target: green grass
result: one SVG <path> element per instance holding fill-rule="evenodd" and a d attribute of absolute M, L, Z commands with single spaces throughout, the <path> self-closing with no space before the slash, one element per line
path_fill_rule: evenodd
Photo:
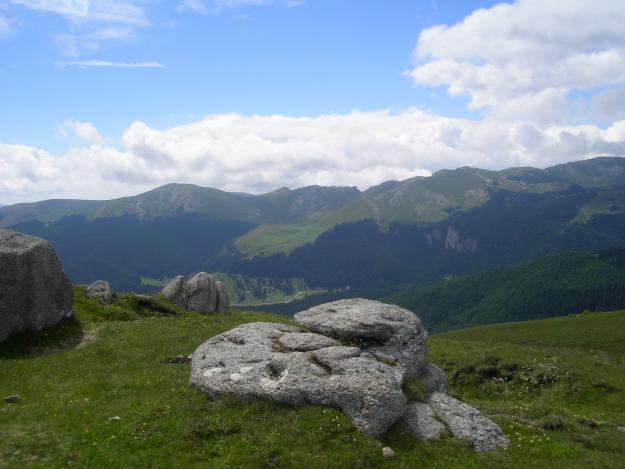
<path fill-rule="evenodd" d="M 243 402 L 233 398 L 211 400 L 188 384 L 189 364 L 169 365 L 166 359 L 191 353 L 203 340 L 247 321 L 288 321 L 286 317 L 237 311 L 228 316 L 185 313 L 166 315 L 134 306 L 129 295 L 121 295 L 116 304 L 106 308 L 85 297 L 78 288 L 76 303 L 77 318 L 40 333 L 24 334 L 0 345 L 0 397 L 19 393 L 23 399 L 15 404 L 0 403 L 0 467 L 304 467 L 308 468 L 435 467 L 569 467 L 579 465 L 590 467 L 620 467 L 625 459 L 625 434 L 616 428 L 625 425 L 625 358 L 621 344 L 625 343 L 624 312 L 476 328 L 430 337 L 431 357 L 452 379 L 450 392 L 477 407 L 500 424 L 513 441 L 509 450 L 477 455 L 463 443 L 448 438 L 427 444 L 413 440 L 394 427 L 381 442 L 358 433 L 340 411 L 313 406 L 293 407 L 263 401 Z M 488 378 L 483 369 L 502 369 L 517 364 L 517 371 L 506 378 Z M 398 455 L 387 461 L 382 456 L 381 447 L 390 445 Z"/>

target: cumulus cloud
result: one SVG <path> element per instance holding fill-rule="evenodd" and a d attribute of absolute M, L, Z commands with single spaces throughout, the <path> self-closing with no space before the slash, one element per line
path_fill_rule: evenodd
<path fill-rule="evenodd" d="M 571 91 L 587 91 L 592 94 L 597 87 L 625 84 L 625 15 L 625 3 L 608 0 L 519 0 L 511 4 L 500 4 L 488 9 L 477 10 L 454 26 L 440 25 L 426 29 L 420 34 L 415 52 L 416 67 L 408 73 L 418 85 L 445 86 L 451 96 L 465 95 L 470 97 L 470 108 L 488 110 L 488 115 L 509 119 L 536 119 L 542 121 L 564 121 L 574 116 L 574 103 L 568 98 Z"/>
<path fill-rule="evenodd" d="M 296 187 L 314 184 L 327 185 L 355 185 L 363 189 L 390 179 L 404 179 L 442 169 L 468 165 L 495 169 L 513 166 L 546 166 L 591 156 L 625 154 L 625 121 L 618 121 L 605 129 L 592 125 L 554 125 L 550 126 L 489 120 L 479 121 L 442 117 L 414 108 L 397 113 L 384 110 L 376 112 L 354 112 L 344 115 L 324 115 L 316 117 L 250 116 L 223 114 L 209 116 L 197 122 L 162 130 L 153 128 L 142 122 L 134 122 L 123 132 L 120 148 L 104 145 L 92 124 L 67 121 L 65 129 L 97 144 L 73 148 L 63 154 L 52 155 L 42 149 L 0 143 L 0 196 L 4 203 L 58 197 L 83 198 L 107 198 L 138 193 L 169 182 L 185 182 L 227 190 L 260 193 L 286 185 Z"/>
<path fill-rule="evenodd" d="M 93 143 L 104 143 L 104 139 L 100 134 L 92 123 L 88 122 L 82 122 L 70 119 L 66 119 L 57 126 L 57 132 L 64 137 L 75 137 L 84 142 Z"/>

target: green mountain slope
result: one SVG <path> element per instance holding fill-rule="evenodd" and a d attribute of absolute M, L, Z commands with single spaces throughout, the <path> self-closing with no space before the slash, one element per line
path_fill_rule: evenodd
<path fill-rule="evenodd" d="M 200 271 L 221 271 L 246 277 L 282 279 L 303 278 L 311 288 L 386 287 L 409 282 L 430 283 L 448 276 L 468 275 L 495 267 L 523 263 L 550 253 L 577 250 L 597 250 L 625 243 L 625 191 L 620 176 L 625 170 L 624 158 L 602 158 L 548 169 L 514 168 L 502 171 L 490 171 L 465 167 L 399 182 L 389 181 L 363 192 L 355 188 L 311 186 L 294 190 L 284 188 L 263 195 L 232 193 L 190 185 L 171 184 L 137 196 L 107 201 L 48 201 L 0 208 L 0 224 L 52 241 L 73 281 L 86 284 L 101 277 L 110 280 L 117 289 L 143 289 L 141 278 L 159 279 Z"/>
<path fill-rule="evenodd" d="M 455 329 L 472 325 L 525 320 L 564 315 L 589 310 L 599 311 L 625 307 L 625 249 L 614 249 L 597 253 L 566 253 L 548 256 L 524 265 L 494 270 L 462 278 L 451 279 L 428 286 L 409 286 L 385 297 L 384 301 L 395 303 L 417 312 L 431 330 L 436 331 Z"/>

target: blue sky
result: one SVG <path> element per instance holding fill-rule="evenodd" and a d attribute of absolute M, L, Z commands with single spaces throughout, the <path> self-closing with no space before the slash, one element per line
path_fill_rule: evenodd
<path fill-rule="evenodd" d="M 57 197 L 107 198 L 134 194 L 170 182 L 187 182 L 229 190 L 255 192 L 313 184 L 370 186 L 389 179 L 401 179 L 465 165 L 496 169 L 512 166 L 546 166 L 596 155 L 625 155 L 625 3 L 608 0 L 519 0 L 507 2 L 460 0 L 0 0 L 0 204 Z"/>
<path fill-rule="evenodd" d="M 118 135 L 131 121 L 140 120 L 157 127 L 170 127 L 213 113 L 276 114 L 312 116 L 331 113 L 422 106 L 446 115 L 469 115 L 462 98 L 450 99 L 440 90 L 415 85 L 403 73 L 413 66 L 412 54 L 421 29 L 440 23 L 455 23 L 475 9 L 490 3 L 474 1 L 452 1 L 312 0 L 296 7 L 275 3 L 263 6 L 245 4 L 210 14 L 176 10 L 175 1 L 146 2 L 145 15 L 148 25 L 113 25 L 133 30 L 130 37 L 119 40 L 99 40 L 97 49 L 82 52 L 76 57 L 67 54 L 58 37 L 75 31 L 88 33 L 111 25 L 76 24 L 75 20 L 51 11 L 33 9 L 23 5 L 4 5 L 4 15 L 11 22 L 12 30 L 0 44 L 1 64 L 0 83 L 3 105 L 0 109 L 0 140 L 60 150 L 70 143 L 56 134 L 57 124 L 67 118 L 92 122 L 103 134 Z M 82 67 L 63 64 L 90 60 L 129 63 L 154 62 L 162 64 L 163 68 L 132 68 Z"/>

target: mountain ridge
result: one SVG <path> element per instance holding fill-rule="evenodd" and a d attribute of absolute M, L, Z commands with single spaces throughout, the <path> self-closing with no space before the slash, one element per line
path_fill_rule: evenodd
<path fill-rule="evenodd" d="M 170 183 L 136 195 L 107 200 L 57 199 L 3 206 L 0 212 L 0 226 L 5 227 L 18 222 L 35 220 L 50 223 L 68 215 L 84 215 L 91 218 L 137 214 L 139 218 L 165 216 L 182 211 L 186 213 L 202 213 L 206 215 L 228 217 L 241 221 L 258 222 L 257 216 L 264 215 L 269 222 L 284 221 L 272 211 L 272 204 L 282 207 L 286 201 L 301 203 L 301 197 L 314 199 L 313 195 L 350 195 L 358 200 L 345 197 L 338 209 L 350 203 L 365 200 L 379 204 L 388 203 L 391 207 L 398 208 L 404 200 L 431 202 L 445 209 L 463 201 L 468 206 L 478 203 L 484 194 L 480 189 L 497 187 L 506 189 L 536 192 L 565 189 L 565 186 L 578 185 L 585 188 L 618 189 L 625 187 L 625 157 L 598 157 L 588 160 L 575 161 L 542 169 L 527 167 L 515 167 L 497 171 L 464 166 L 454 169 L 442 169 L 427 177 L 418 176 L 401 181 L 386 181 L 362 191 L 355 187 L 343 186 L 322 186 L 314 185 L 293 189 L 284 187 L 259 195 L 224 191 L 214 188 L 185 183 Z M 202 211 L 201 201 L 227 203 L 229 208 L 239 208 L 226 213 L 218 211 Z M 431 221 L 426 211 L 405 218 L 416 222 Z M 461 181 L 462 185 L 451 190 L 441 191 L 441 186 Z M 331 204 L 311 207 L 322 211 L 338 207 Z M 402 221 L 400 215 L 389 213 L 391 221 Z M 159 201 L 163 205 L 155 207 L 144 207 L 147 201 L 152 205 Z M 599 168 L 600 178 L 592 173 L 591 168 Z M 294 213 L 295 217 L 310 214 L 310 210 L 302 213 Z M 14 213 L 27 209 L 20 217 Z"/>
<path fill-rule="evenodd" d="M 625 158 L 601 158 L 545 169 L 517 168 L 495 171 L 466 167 L 440 171 L 429 177 L 416 177 L 401 181 L 388 181 L 362 192 L 354 187 L 309 186 L 293 190 L 285 188 L 259 195 L 243 195 L 187 184 L 169 184 L 140 195 L 105 201 L 48 201 L 0 208 L 0 225 L 50 240 L 55 247 L 74 282 L 88 283 L 100 277 L 110 279 L 117 288 L 140 288 L 142 278 L 160 279 L 203 270 L 225 272 L 259 278 L 304 278 L 311 287 L 334 288 L 408 282 L 433 282 L 449 275 L 464 275 L 503 265 L 524 262 L 555 251 L 605 249 L 625 242 Z"/>

